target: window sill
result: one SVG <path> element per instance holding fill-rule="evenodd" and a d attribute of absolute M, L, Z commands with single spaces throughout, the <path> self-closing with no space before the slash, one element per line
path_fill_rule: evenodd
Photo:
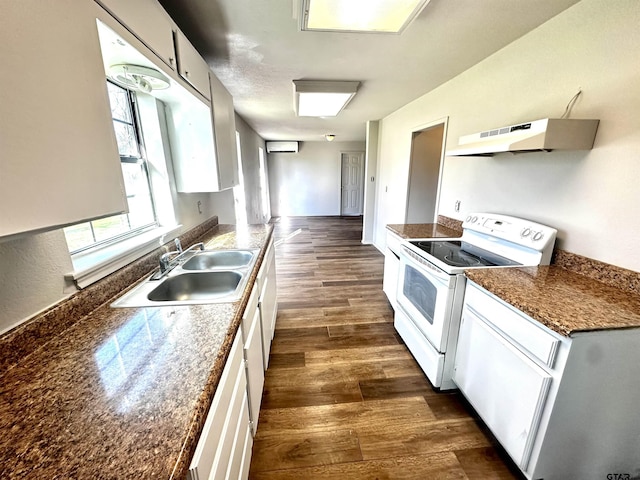
<path fill-rule="evenodd" d="M 86 287 L 158 248 L 181 232 L 182 225 L 168 227 L 160 227 L 109 246 L 73 255 L 71 259 L 74 267 L 74 272 L 65 275 L 66 281 L 73 281 L 80 290 Z"/>

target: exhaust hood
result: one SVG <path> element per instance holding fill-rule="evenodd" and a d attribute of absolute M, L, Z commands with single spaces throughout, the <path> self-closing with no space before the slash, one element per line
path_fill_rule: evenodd
<path fill-rule="evenodd" d="M 490 156 L 503 152 L 519 153 L 531 151 L 570 150 L 590 150 L 593 146 L 599 120 L 591 119 L 555 119 L 547 118 L 494 129 L 460 137 L 458 147 L 445 153 L 449 156 Z"/>

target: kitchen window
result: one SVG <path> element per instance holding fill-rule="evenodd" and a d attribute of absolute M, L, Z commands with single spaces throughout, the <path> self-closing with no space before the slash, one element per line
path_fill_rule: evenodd
<path fill-rule="evenodd" d="M 135 93 L 111 82 L 107 82 L 113 124 L 119 151 L 129 209 L 129 213 L 116 215 L 101 219 L 74 225 L 64 229 L 69 250 L 72 255 L 92 248 L 122 240 L 143 232 L 158 225 L 149 178 L 149 171 L 144 153 L 144 149 L 137 111 Z"/>

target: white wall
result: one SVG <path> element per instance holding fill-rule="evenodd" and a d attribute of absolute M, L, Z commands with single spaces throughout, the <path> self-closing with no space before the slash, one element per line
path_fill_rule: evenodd
<path fill-rule="evenodd" d="M 260 183 L 259 168 L 260 163 L 259 156 L 259 147 L 265 148 L 265 142 L 237 113 L 235 117 L 236 125 L 236 129 L 240 136 L 245 195 L 246 200 L 247 220 L 249 224 L 264 223 L 270 221 L 265 213 L 266 211 L 262 204 L 262 188 Z M 266 198 L 269 198 L 268 191 Z"/>
<path fill-rule="evenodd" d="M 269 174 L 269 188 L 271 195 L 271 208 L 273 216 L 331 216 L 340 215 L 341 189 L 341 152 L 365 152 L 365 142 L 333 142 L 319 141 L 317 142 L 301 142 L 299 153 L 286 153 L 268 154 L 267 159 Z"/>
<path fill-rule="evenodd" d="M 630 269 L 640 270 L 640 259 L 636 245 L 640 230 L 640 215 L 636 212 L 640 201 L 638 182 L 640 175 L 640 67 L 638 61 L 640 46 L 640 3 L 636 0 L 584 0 L 437 89 L 412 102 L 381 121 L 375 236 L 375 243 L 380 248 L 384 246 L 385 223 L 402 223 L 405 207 L 412 130 L 418 125 L 449 116 L 448 148 L 456 147 L 458 136 L 492 128 L 540 118 L 561 116 L 570 98 L 582 87 L 583 93 L 573 109 L 572 118 L 597 118 L 601 121 L 594 149 L 586 152 L 561 152 L 500 155 L 490 158 L 446 157 L 438 213 L 462 220 L 469 211 L 494 211 L 528 218 L 559 228 L 559 248 Z M 461 201 L 460 213 L 453 211 L 456 199 Z"/>

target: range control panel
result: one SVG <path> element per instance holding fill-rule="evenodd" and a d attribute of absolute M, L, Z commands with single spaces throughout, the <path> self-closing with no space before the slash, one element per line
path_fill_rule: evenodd
<path fill-rule="evenodd" d="M 468 215 L 463 223 L 463 229 L 478 232 L 539 250 L 543 250 L 549 244 L 553 245 L 557 233 L 556 229 L 525 219 L 498 214 L 486 213 L 473 213 Z"/>

